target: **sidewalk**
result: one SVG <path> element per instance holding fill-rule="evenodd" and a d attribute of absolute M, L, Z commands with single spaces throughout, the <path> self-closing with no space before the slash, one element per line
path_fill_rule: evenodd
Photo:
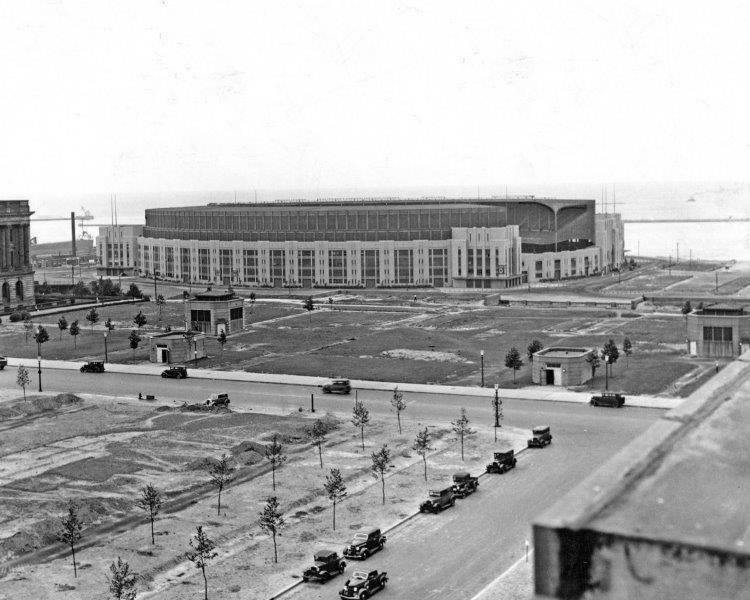
<path fill-rule="evenodd" d="M 214 379 L 249 382 L 306 386 L 319 386 L 329 381 L 328 377 L 319 377 L 237 371 L 194 369 L 188 366 L 190 377 L 197 379 Z M 494 387 L 436 385 L 360 380 L 353 380 L 351 382 L 353 388 L 359 389 L 391 391 L 397 386 L 402 392 L 441 394 L 463 396 L 484 396 L 491 397 L 494 393 Z M 588 403 L 591 396 L 591 392 L 573 392 L 548 386 L 536 386 L 517 389 L 500 389 L 499 394 L 502 399 L 508 399 Z M 626 405 L 646 408 L 673 409 L 685 399 L 652 396 L 627 396 Z M 159 376 L 167 364 L 141 365 L 134 365 L 107 363 L 106 370 L 111 373 Z M 83 362 L 42 360 L 42 368 L 69 370 L 79 370 Z M 35 359 L 23 359 L 8 357 L 8 367 L 15 367 L 21 364 L 36 366 Z"/>

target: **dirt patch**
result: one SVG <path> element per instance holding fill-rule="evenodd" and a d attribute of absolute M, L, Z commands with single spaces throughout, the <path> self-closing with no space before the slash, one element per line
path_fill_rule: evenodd
<path fill-rule="evenodd" d="M 53 396 L 30 396 L 24 401 L 15 402 L 9 406 L 7 405 L 0 406 L 0 420 L 23 416 L 37 415 L 41 413 L 57 411 L 64 407 L 78 405 L 82 403 L 82 399 L 74 394 L 67 393 L 64 393 Z"/>
<path fill-rule="evenodd" d="M 381 356 L 394 359 L 407 359 L 423 361 L 453 362 L 460 363 L 468 363 L 472 362 L 451 352 L 430 351 L 402 349 L 395 349 L 381 352 Z"/>

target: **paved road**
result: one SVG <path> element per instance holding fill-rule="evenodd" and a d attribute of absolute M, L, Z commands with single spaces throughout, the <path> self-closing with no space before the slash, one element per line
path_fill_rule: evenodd
<path fill-rule="evenodd" d="M 483 478 L 478 493 L 439 515 L 421 515 L 390 533 L 386 550 L 364 563 L 350 563 L 347 572 L 361 567 L 383 569 L 389 572 L 390 584 L 378 598 L 410 598 L 450 600 L 470 598 L 522 556 L 526 539 L 530 539 L 530 522 L 543 510 L 650 425 L 664 411 L 628 407 L 617 410 L 570 403 L 520 400 L 510 400 L 504 403 L 505 423 L 526 429 L 538 424 L 550 424 L 554 437 L 553 444 L 545 449 L 526 451 L 520 455 L 517 469 L 506 474 Z M 233 409 L 244 410 L 255 408 L 293 410 L 300 406 L 309 407 L 310 392 L 315 393 L 316 410 L 350 413 L 354 397 L 322 395 L 318 389 L 301 386 L 192 379 L 166 380 L 153 376 L 102 374 L 83 374 L 73 371 L 46 369 L 43 374 L 45 390 L 137 396 L 138 391 L 154 393 L 161 402 L 200 401 L 216 390 L 230 393 Z M 435 394 L 406 394 L 408 418 L 447 422 L 457 417 L 458 407 L 465 406 L 473 422 L 492 423 L 491 390 L 486 397 L 457 397 Z M 323 586 L 304 584 L 288 597 L 311 599 L 335 597 L 338 587 L 346 578 L 341 577 Z M 392 417 L 388 392 L 368 390 L 358 393 L 373 415 Z M 6 370 L 0 373 L 0 386 L 15 386 L 15 372 Z"/>

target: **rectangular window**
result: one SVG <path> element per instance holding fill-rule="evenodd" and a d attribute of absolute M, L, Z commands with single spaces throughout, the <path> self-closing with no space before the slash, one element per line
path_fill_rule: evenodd
<path fill-rule="evenodd" d="M 298 263 L 297 265 L 298 277 L 301 283 L 306 286 L 311 285 L 315 278 L 315 255 L 314 250 L 298 250 Z"/>
<path fill-rule="evenodd" d="M 474 277 L 475 275 L 474 269 L 475 261 L 475 252 L 473 248 L 469 248 L 467 251 L 467 277 Z"/>
<path fill-rule="evenodd" d="M 413 283 L 413 249 L 396 249 L 394 258 L 395 278 L 396 284 L 409 284 Z"/>
<path fill-rule="evenodd" d="M 380 268 L 379 261 L 379 251 L 374 249 L 372 250 L 361 250 L 361 268 L 362 276 L 365 281 L 365 285 L 370 286 L 376 285 L 380 282 L 379 277 Z"/>
<path fill-rule="evenodd" d="M 272 280 L 280 280 L 282 281 L 286 279 L 285 274 L 285 250 L 281 249 L 272 249 L 270 252 L 270 257 L 271 263 L 270 267 L 271 277 Z"/>
<path fill-rule="evenodd" d="M 243 278 L 245 282 L 258 282 L 258 250 L 249 250 L 245 249 L 243 252 Z"/>
<path fill-rule="evenodd" d="M 198 279 L 206 281 L 210 280 L 210 253 L 209 249 L 203 248 L 198 248 L 198 258 L 199 268 Z"/>
<path fill-rule="evenodd" d="M 219 263 L 220 265 L 220 277 L 223 282 L 228 283 L 234 279 L 232 269 L 232 257 L 233 251 L 230 249 L 220 249 Z"/>
<path fill-rule="evenodd" d="M 230 320 L 241 320 L 243 317 L 243 307 L 236 307 L 230 309 Z"/>
<path fill-rule="evenodd" d="M 535 264 L 535 270 L 536 278 L 542 278 L 543 276 L 543 261 L 536 261 Z"/>
<path fill-rule="evenodd" d="M 329 274 L 328 283 L 331 285 L 340 285 L 346 283 L 346 250 L 329 250 L 328 256 L 329 268 Z"/>
<path fill-rule="evenodd" d="M 490 255 L 490 249 L 484 249 L 484 276 L 488 278 L 491 274 Z"/>
<path fill-rule="evenodd" d="M 428 257 L 429 265 L 429 282 L 436 287 L 441 287 L 445 286 L 448 279 L 448 260 L 447 249 L 430 249 Z"/>
<path fill-rule="evenodd" d="M 191 263 L 190 248 L 180 248 L 181 262 L 181 277 L 184 282 L 190 281 L 190 269 Z"/>
<path fill-rule="evenodd" d="M 160 276 L 161 274 L 160 251 L 160 247 L 154 246 L 152 251 L 153 253 L 152 257 L 153 265 L 153 272 L 156 276 Z"/>
<path fill-rule="evenodd" d="M 174 248 L 170 247 L 165 248 L 166 277 L 174 278 Z"/>

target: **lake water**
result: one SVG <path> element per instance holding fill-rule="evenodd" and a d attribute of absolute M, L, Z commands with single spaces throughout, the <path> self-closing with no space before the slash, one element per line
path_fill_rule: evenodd
<path fill-rule="evenodd" d="M 167 206 L 203 205 L 209 202 L 238 202 L 268 201 L 280 198 L 366 197 L 399 196 L 403 198 L 429 196 L 462 197 L 484 197 L 512 195 L 534 195 L 538 197 L 596 198 L 598 212 L 617 210 L 625 219 L 692 218 L 750 218 L 750 183 L 717 182 L 689 183 L 619 183 L 605 187 L 598 184 L 536 184 L 403 188 L 314 189 L 258 190 L 130 194 L 118 194 L 119 223 L 143 223 L 145 208 Z M 687 260 L 692 250 L 692 258 L 716 260 L 750 260 L 750 222 L 708 223 L 626 223 L 625 228 L 625 245 L 629 253 L 647 256 L 679 257 Z M 106 224 L 110 222 L 109 194 L 88 194 L 74 197 L 38 197 L 29 199 L 37 216 L 63 216 L 84 206 L 96 217 L 93 223 Z M 40 242 L 70 239 L 70 227 L 67 221 L 53 222 L 32 222 L 32 233 Z M 97 228 L 89 225 L 85 228 L 94 237 L 97 233 Z"/>

